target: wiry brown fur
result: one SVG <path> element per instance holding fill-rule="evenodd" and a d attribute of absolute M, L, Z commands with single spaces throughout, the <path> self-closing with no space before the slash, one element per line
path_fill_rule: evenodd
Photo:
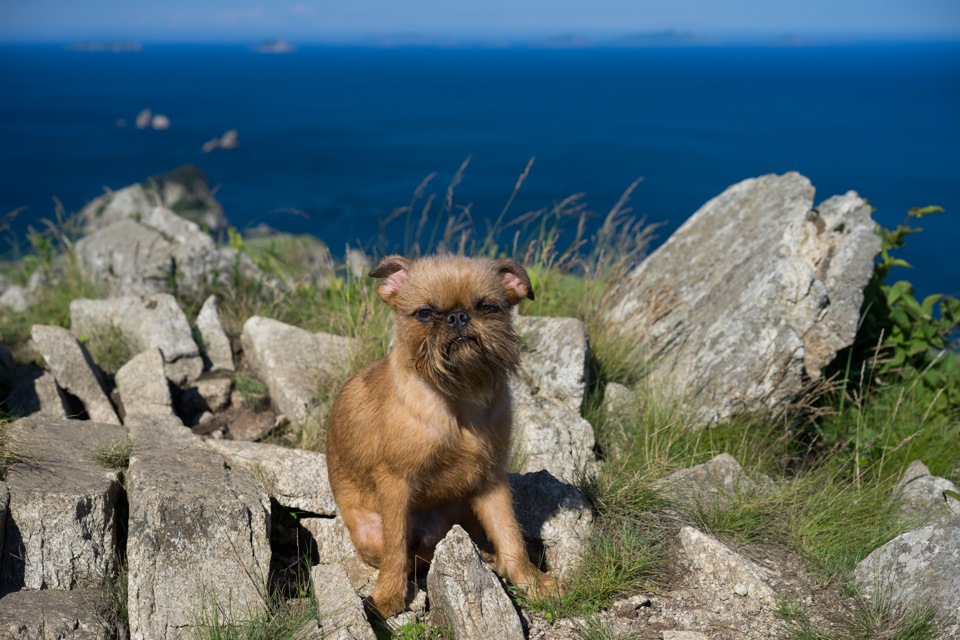
<path fill-rule="evenodd" d="M 501 575 L 526 588 L 554 591 L 557 584 L 530 563 L 513 510 L 506 469 L 512 416 L 508 380 L 519 364 L 519 343 L 510 322 L 510 308 L 533 293 L 526 271 L 513 261 L 444 256 L 411 261 L 395 255 L 383 260 L 370 274 L 381 279 L 377 294 L 393 308 L 396 322 L 396 341 L 388 356 L 364 368 L 346 384 L 333 405 L 328 431 L 327 459 L 330 482 L 340 512 L 360 557 L 381 570 L 371 600 L 374 607 L 386 616 L 404 608 L 406 583 L 414 556 L 429 558 L 434 544 L 456 523 L 462 524 L 476 539 L 485 533 L 494 547 L 494 567 Z"/>

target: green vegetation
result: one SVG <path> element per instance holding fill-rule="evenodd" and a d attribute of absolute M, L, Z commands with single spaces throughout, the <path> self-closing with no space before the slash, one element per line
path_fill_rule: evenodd
<path fill-rule="evenodd" d="M 133 441 L 127 438 L 105 444 L 94 451 L 93 456 L 95 461 L 99 464 L 109 469 L 116 470 L 121 470 L 126 469 L 129 465 L 129 461 L 134 449 Z"/>
<path fill-rule="evenodd" d="M 245 405 L 254 411 L 260 411 L 266 408 L 269 392 L 268 387 L 251 372 L 243 371 L 235 375 L 233 388 L 243 399 Z"/>

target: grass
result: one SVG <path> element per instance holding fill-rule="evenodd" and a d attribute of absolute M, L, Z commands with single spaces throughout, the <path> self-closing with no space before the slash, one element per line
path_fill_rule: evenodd
<path fill-rule="evenodd" d="M 266 408 L 269 396 L 269 390 L 266 384 L 264 383 L 251 372 L 247 371 L 242 371 L 236 374 L 233 383 L 233 388 L 242 398 L 245 405 L 255 412 L 264 410 Z"/>
<path fill-rule="evenodd" d="M 94 451 L 93 456 L 96 462 L 107 469 L 118 470 L 126 469 L 129 465 L 130 458 L 134 449 L 134 444 L 131 439 L 127 438 L 105 444 Z"/>
<path fill-rule="evenodd" d="M 114 325 L 109 325 L 88 336 L 81 336 L 85 346 L 94 362 L 106 373 L 114 374 L 135 355 L 134 349 L 119 328 Z"/>

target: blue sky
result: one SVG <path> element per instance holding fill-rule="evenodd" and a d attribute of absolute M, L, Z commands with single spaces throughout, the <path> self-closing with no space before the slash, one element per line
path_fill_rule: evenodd
<path fill-rule="evenodd" d="M 666 0 L 652 3 L 642 0 L 165 0 L 146 2 L 139 0 L 0 0 L 0 41 L 69 41 L 99 39 L 138 39 L 148 41 L 240 41 L 265 38 L 288 38 L 302 41 L 413 33 L 456 38 L 539 37 L 570 33 L 599 37 L 670 29 L 710 36 L 778 36 L 784 34 L 815 37 L 894 38 L 960 38 L 960 0 Z"/>

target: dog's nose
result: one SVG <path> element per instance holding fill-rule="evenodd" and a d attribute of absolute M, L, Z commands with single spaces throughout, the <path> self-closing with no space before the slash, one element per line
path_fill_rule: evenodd
<path fill-rule="evenodd" d="M 445 319 L 447 326 L 455 330 L 461 329 L 466 326 L 470 319 L 470 315 L 461 310 L 462 311 L 455 311 L 448 314 Z"/>

